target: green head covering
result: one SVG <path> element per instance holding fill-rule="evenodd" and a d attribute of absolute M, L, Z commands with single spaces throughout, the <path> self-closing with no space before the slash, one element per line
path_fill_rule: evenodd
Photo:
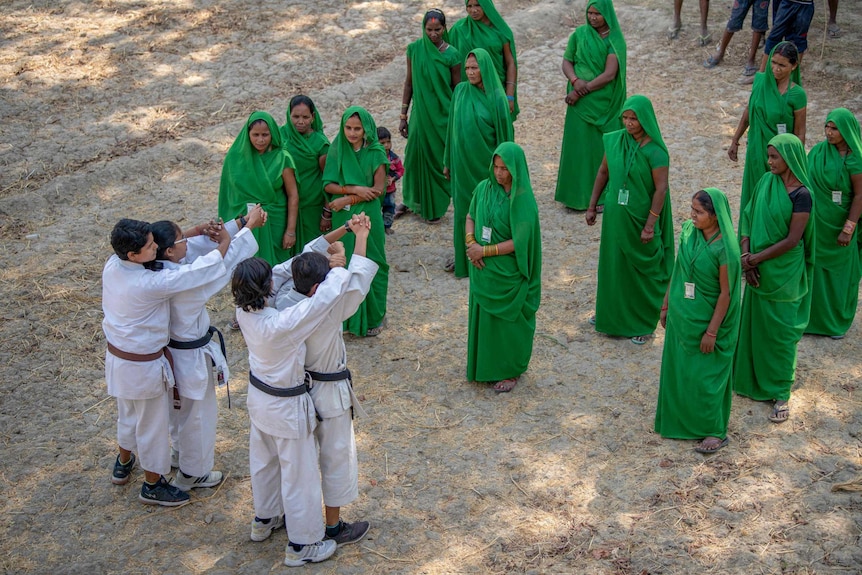
<path fill-rule="evenodd" d="M 647 135 L 669 155 L 668 149 L 663 140 L 660 128 L 651 102 L 646 96 L 640 95 L 633 95 L 628 98 L 623 105 L 621 112 L 632 111 L 636 114 L 639 122 Z"/>
<path fill-rule="evenodd" d="M 788 166 L 793 175 L 810 191 L 811 187 L 807 165 L 807 156 L 803 145 L 799 138 L 793 134 L 786 133 L 775 136 L 768 142 L 768 146 L 774 147 Z"/>
<path fill-rule="evenodd" d="M 728 279 L 730 287 L 731 303 L 727 318 L 733 314 L 738 314 L 741 301 L 740 292 L 740 280 L 741 274 L 740 251 L 739 245 L 732 220 L 730 205 L 725 193 L 721 190 L 716 188 L 704 188 L 704 192 L 708 194 L 712 201 L 722 238 L 723 245 L 727 258 Z"/>
<path fill-rule="evenodd" d="M 357 154 L 344 135 L 344 127 L 347 120 L 354 115 L 358 115 L 363 127 L 366 153 L 382 155 L 382 160 L 374 165 L 387 164 L 385 148 L 378 141 L 376 124 L 372 116 L 364 108 L 357 106 L 351 106 L 343 113 L 338 134 L 332 142 L 323 175 L 324 184 L 335 183 L 342 185 L 354 185 L 369 186 L 365 172 L 361 167 Z"/>
<path fill-rule="evenodd" d="M 301 104 L 305 104 L 305 102 L 299 102 L 287 108 L 286 115 L 286 123 L 282 128 L 282 135 L 286 145 L 292 149 L 301 150 L 305 153 L 316 156 L 319 146 L 312 146 L 310 140 L 311 134 L 307 135 L 300 134 L 292 123 L 291 116 L 292 107 Z M 323 121 L 316 106 L 312 101 L 312 121 L 311 128 L 313 133 L 323 133 Z M 311 102 L 311 98 L 307 99 Z"/>
<path fill-rule="evenodd" d="M 858 121 L 851 111 L 845 108 L 836 108 L 827 115 L 826 123 L 832 121 L 856 158 L 862 158 L 862 135 L 860 135 L 860 125 Z"/>
<path fill-rule="evenodd" d="M 589 8 L 593 7 L 600 12 L 609 28 L 609 33 L 608 38 L 614 50 L 619 62 L 620 70 L 619 76 L 624 80 L 627 60 L 627 47 L 617 18 L 612 0 L 589 0 L 585 8 L 585 15 Z M 593 31 L 594 35 L 601 40 L 601 36 L 588 23 L 583 26 L 589 27 Z M 625 88 L 622 93 L 625 94 Z"/>
<path fill-rule="evenodd" d="M 468 86 L 461 90 L 456 90 L 450 110 L 450 129 L 455 120 L 454 114 L 475 114 L 475 105 L 471 101 L 480 98 L 491 115 L 491 120 L 496 133 L 507 140 L 512 140 L 512 124 L 505 92 L 500 82 L 491 56 L 485 49 L 477 48 L 466 54 L 475 56 L 482 78 L 482 90 L 466 82 L 461 81 Z M 458 125 L 465 126 L 470 124 L 463 119 Z"/>

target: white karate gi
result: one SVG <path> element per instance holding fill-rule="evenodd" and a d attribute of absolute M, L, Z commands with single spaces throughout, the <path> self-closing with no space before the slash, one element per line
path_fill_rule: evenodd
<path fill-rule="evenodd" d="M 363 413 L 347 378 L 339 381 L 327 382 L 314 381 L 310 393 L 315 408 L 322 421 L 314 428 L 319 447 L 319 461 L 322 479 L 322 489 L 325 506 L 334 507 L 343 507 L 358 498 L 358 466 L 352 418 L 351 406 Z M 354 270 L 351 259 L 350 271 L 354 271 L 347 292 L 328 312 L 324 321 L 306 341 L 305 370 L 321 373 L 336 373 L 347 369 L 346 350 L 343 339 L 343 322 L 354 314 L 366 296 L 378 268 L 376 264 L 366 270 Z M 292 275 L 289 268 L 282 264 L 273 269 L 274 285 L 277 289 L 276 304 L 279 309 L 295 305 L 308 298 L 293 289 Z M 325 254 L 328 243 L 320 238 L 305 247 Z"/>
<path fill-rule="evenodd" d="M 252 489 L 256 516 L 265 519 L 284 514 L 291 543 L 310 544 L 322 540 L 324 533 L 324 523 L 319 504 L 322 497 L 314 430 L 316 423 L 314 407 L 308 394 L 289 397 L 271 396 L 249 384 L 247 406 L 251 423 L 249 453 Z M 326 311 L 337 303 L 349 288 L 352 272 L 341 267 L 330 271 L 313 296 L 294 306 L 282 311 L 269 307 L 249 312 L 237 309 L 237 317 L 249 350 L 249 370 L 260 380 L 273 387 L 287 388 L 302 385 L 304 381 L 305 341 L 327 317 Z M 376 265 L 366 258 L 354 256 L 351 266 L 352 270 L 367 270 Z"/>
<path fill-rule="evenodd" d="M 150 271 L 139 264 L 111 256 L 106 263 L 103 272 L 102 306 L 105 317 L 102 325 L 107 341 L 123 351 L 142 355 L 156 353 L 167 345 L 169 338 L 169 298 L 174 294 L 205 285 L 223 275 L 226 271 L 221 254 L 216 249 L 210 254 L 200 258 L 193 264 L 178 270 Z M 169 390 L 175 383 L 168 361 L 164 356 L 150 362 L 138 362 L 121 359 L 106 351 L 105 371 L 108 393 L 117 398 L 118 408 L 117 437 L 120 448 L 137 451 L 141 467 L 147 471 L 163 474 L 170 473 L 170 453 L 168 431 Z"/>
<path fill-rule="evenodd" d="M 181 400 L 179 410 L 170 408 L 171 435 L 174 447 L 179 453 L 179 470 L 195 477 L 203 477 L 213 470 L 217 420 L 217 406 L 214 371 L 223 373 L 224 381 L 228 383 L 229 371 L 227 360 L 222 353 L 219 338 L 216 334 L 209 343 L 201 348 L 186 350 L 171 348 L 174 362 L 174 376 Z M 232 272 L 238 263 L 254 255 L 258 250 L 257 243 L 250 229 L 239 230 L 232 219 L 224 225 L 233 238 L 224 259 L 226 273 L 205 285 L 176 294 L 170 298 L 170 339 L 178 341 L 195 341 L 206 335 L 211 324 L 205 303 L 229 283 Z M 180 264 L 164 261 L 165 269 L 181 269 L 218 246 L 206 236 L 196 236 L 188 239 L 186 256 Z"/>

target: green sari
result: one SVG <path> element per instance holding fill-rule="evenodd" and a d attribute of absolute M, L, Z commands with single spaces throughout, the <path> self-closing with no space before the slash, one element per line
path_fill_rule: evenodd
<path fill-rule="evenodd" d="M 504 142 L 495 151 L 493 156 L 499 156 L 510 171 L 513 181 L 509 195 L 495 180 L 492 161 L 488 171 L 489 177 L 477 185 L 470 207 L 470 216 L 475 223 L 477 241 L 483 245 L 513 240 L 515 251 L 510 254 L 483 258 L 485 266 L 482 270 L 470 265 L 470 278 L 467 363 L 466 375 L 468 381 L 490 382 L 518 377 L 526 371 L 531 357 L 536 323 L 536 314 L 541 298 L 541 240 L 538 211 L 523 150 L 516 143 Z M 482 242 L 483 227 L 491 228 L 491 240 Z"/>
<path fill-rule="evenodd" d="M 323 122 L 315 106 L 312 123 L 312 132 L 304 135 L 297 131 L 290 118 L 290 109 L 287 110 L 287 122 L 281 129 L 284 146 L 295 160 L 299 200 L 296 228 L 297 239 L 293 252 L 298 255 L 306 244 L 320 235 L 320 219 L 326 199 L 323 189 L 322 174 L 319 164 L 319 158 L 326 155 L 329 147 L 329 142 L 323 132 Z"/>
<path fill-rule="evenodd" d="M 838 108 L 829 113 L 826 122 L 833 122 L 851 150 L 843 158 L 836 147 L 825 141 L 818 143 L 808 154 L 808 167 L 812 196 L 816 196 L 817 210 L 813 215 L 816 233 L 815 262 L 811 291 L 818 296 L 812 298 L 810 320 L 804 333 L 833 336 L 839 336 L 845 334 L 853 322 L 858 302 L 858 288 L 862 275 L 858 229 L 853 231 L 849 245 L 845 247 L 838 244 L 837 239 L 847 219 L 854 196 L 850 175 L 862 174 L 862 141 L 859 123 L 851 112 L 845 108 Z M 840 198 L 833 195 L 840 192 Z"/>
<path fill-rule="evenodd" d="M 701 230 L 696 229 L 690 220 L 684 223 L 680 235 L 679 249 L 669 287 L 666 330 L 661 367 L 661 374 L 654 428 L 663 437 L 678 439 L 725 438 L 731 409 L 733 359 L 739 334 L 741 277 L 740 251 L 731 218 L 730 206 L 724 192 L 709 187 L 705 191 L 712 198 L 721 236 L 709 245 Z M 700 352 L 700 344 L 713 316 L 720 293 L 720 266 L 726 266 L 730 293 L 730 305 L 717 333 L 714 351 L 708 355 Z M 695 283 L 695 296 L 692 300 L 685 297 L 685 282 Z"/>
<path fill-rule="evenodd" d="M 402 192 L 404 205 L 426 220 L 437 220 L 446 213 L 450 200 L 449 181 L 445 179 L 442 173 L 447 124 L 453 91 L 451 84 L 451 68 L 460 64 L 462 59 L 458 51 L 451 45 L 442 53 L 428 38 L 423 29 L 422 37 L 407 46 L 407 56 L 411 64 L 411 79 L 413 90 L 413 102 L 408 125 L 408 136 L 403 163 L 405 171 L 402 181 Z M 448 35 L 445 31 L 443 37 L 448 43 Z"/>
<path fill-rule="evenodd" d="M 224 162 L 220 182 L 218 205 L 218 216 L 227 222 L 247 213 L 247 203 L 259 203 L 267 213 L 267 221 L 265 225 L 252 231 L 259 245 L 257 255 L 274 266 L 292 257 L 290 251 L 282 248 L 283 235 L 287 225 L 287 198 L 283 180 L 283 170 L 296 168 L 289 152 L 284 148 L 280 131 L 273 117 L 265 111 L 255 111 L 249 118 L 227 153 Z M 264 120 L 269 128 L 272 138 L 270 149 L 261 155 L 252 145 L 249 138 L 250 125 L 259 120 Z"/>
<path fill-rule="evenodd" d="M 449 32 L 450 40 L 460 53 L 464 54 L 477 48 L 485 49 L 490 55 L 497 74 L 498 79 L 505 92 L 506 71 L 503 50 L 504 45 L 508 43 L 517 71 L 517 59 L 514 35 L 511 29 L 498 12 L 492 0 L 479 0 L 479 4 L 489 20 L 489 25 L 474 20 L 469 16 L 463 18 L 454 24 Z M 513 92 L 514 102 L 514 110 L 511 114 L 512 121 L 516 120 L 520 110 L 518 100 L 517 81 Z"/>
<path fill-rule="evenodd" d="M 610 54 L 615 54 L 620 65 L 616 78 L 605 86 L 580 98 L 574 106 L 567 106 L 565 124 L 554 199 L 572 209 L 583 210 L 588 208 L 594 182 L 604 154 L 603 135 L 622 128 L 620 116 L 626 95 L 626 73 L 627 49 L 611 0 L 589 0 L 585 10 L 593 6 L 603 15 L 609 27 L 609 35 L 604 39 L 589 23 L 578 27 L 569 39 L 564 58 L 573 63 L 577 77 L 589 82 L 604 72 L 607 59 Z M 567 92 L 574 88 L 567 82 Z"/>
<path fill-rule="evenodd" d="M 444 166 L 449 168 L 451 189 L 454 208 L 453 239 L 455 262 L 454 276 L 461 278 L 467 277 L 470 265 L 465 252 L 465 221 L 476 185 L 485 178 L 495 150 L 500 143 L 513 140 L 513 128 L 506 97 L 499 83 L 489 53 L 480 47 L 468 53 L 475 56 L 482 76 L 483 90 L 466 81 L 460 83 L 455 89 L 450 110 L 444 158 Z"/>
<path fill-rule="evenodd" d="M 333 183 L 343 186 L 348 185 L 373 186 L 375 171 L 381 166 L 389 167 L 385 149 L 378 141 L 376 125 L 373 118 L 363 107 L 351 106 L 342 115 L 339 131 L 329 150 L 323 176 L 323 186 Z M 382 201 L 380 197 L 370 201 L 358 203 L 333 213 L 332 218 L 333 228 L 344 225 L 354 213 L 364 212 L 371 220 L 371 229 L 367 243 L 367 257 L 378 264 L 379 268 L 372 282 L 369 293 L 355 314 L 344 323 L 345 330 L 363 338 L 369 329 L 380 326 L 386 314 L 389 270 L 385 252 L 385 235 L 382 214 Z M 357 153 L 344 136 L 344 123 L 355 114 L 359 115 L 365 134 L 365 144 Z M 352 255 L 355 245 L 355 235 L 347 234 L 341 240 L 344 244 L 348 261 Z"/>
<path fill-rule="evenodd" d="M 788 400 L 795 377 L 797 346 L 809 319 L 814 258 L 814 214 L 819 207 L 812 193 L 812 215 L 809 219 L 801 241 L 794 247 L 780 256 L 763 262 L 758 267 L 760 272 L 759 287 L 748 285 L 744 294 L 740 332 L 734 367 L 734 392 L 756 400 Z M 750 251 L 753 255 L 786 238 L 789 232 L 793 206 L 780 176 L 768 173 L 762 177 L 743 214 L 740 224 L 740 237 L 750 237 Z M 792 133 L 775 136 L 768 144 L 776 149 L 797 179 L 810 190 L 804 146 Z"/>
<path fill-rule="evenodd" d="M 791 81 L 786 92 L 780 95 L 772 69 L 772 57 L 780 42 L 770 54 L 765 71 L 756 73 L 748 105 L 749 123 L 740 205 L 740 214 L 743 212 L 762 175 L 770 171 L 767 162 L 767 146 L 769 141 L 779 133 L 780 126 L 784 126 L 783 130 L 787 133 L 793 133 L 794 125 L 794 111 L 807 107 L 807 96 L 805 90 L 793 80 L 799 78 L 798 74 L 791 76 Z"/>
<path fill-rule="evenodd" d="M 652 170 L 669 166 L 669 158 L 651 102 L 643 95 L 634 95 L 626 100 L 621 112 L 629 110 L 636 112 L 639 121 L 651 141 L 642 146 L 624 129 L 604 135 L 604 146 L 609 172 L 609 179 L 602 222 L 596 302 L 596 330 L 611 336 L 641 336 L 653 333 L 658 322 L 661 307 L 674 264 L 674 239 L 669 191 L 666 196 L 660 215 L 654 226 L 654 238 L 647 244 L 642 243 L 640 237 L 647 220 L 655 190 Z M 628 190 L 627 203 L 620 203 L 624 196 L 619 190 Z"/>

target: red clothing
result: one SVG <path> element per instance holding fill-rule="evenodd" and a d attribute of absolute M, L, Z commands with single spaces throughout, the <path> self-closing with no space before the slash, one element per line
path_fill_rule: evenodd
<path fill-rule="evenodd" d="M 392 183 L 387 185 L 386 192 L 388 194 L 396 191 L 396 182 L 401 179 L 404 173 L 404 168 L 399 156 L 390 150 L 387 153 L 389 164 L 388 176 L 393 178 Z"/>

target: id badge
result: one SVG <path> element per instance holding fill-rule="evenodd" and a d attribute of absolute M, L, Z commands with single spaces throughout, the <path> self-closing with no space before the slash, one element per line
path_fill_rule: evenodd
<path fill-rule="evenodd" d="M 832 190 L 832 201 L 838 205 L 842 204 L 843 196 L 842 191 L 838 190 L 834 190 L 833 192 Z"/>
<path fill-rule="evenodd" d="M 776 126 L 777 130 L 777 134 L 786 134 L 787 132 L 787 125 L 782 123 L 783 124 L 777 124 Z"/>
<path fill-rule="evenodd" d="M 691 282 L 684 282 L 685 292 L 684 297 L 687 299 L 695 299 L 695 284 Z"/>
<path fill-rule="evenodd" d="M 492 232 L 492 228 L 487 226 L 483 226 L 481 236 L 481 240 L 485 243 L 489 243 L 491 240 Z"/>
<path fill-rule="evenodd" d="M 256 203 L 247 203 L 247 207 L 246 214 L 247 215 L 256 207 Z"/>
<path fill-rule="evenodd" d="M 628 205 L 629 195 L 629 190 L 625 189 L 620 189 L 618 193 L 618 205 Z"/>
<path fill-rule="evenodd" d="M 342 210 L 347 211 L 351 211 L 351 204 L 348 204 L 342 208 Z"/>

